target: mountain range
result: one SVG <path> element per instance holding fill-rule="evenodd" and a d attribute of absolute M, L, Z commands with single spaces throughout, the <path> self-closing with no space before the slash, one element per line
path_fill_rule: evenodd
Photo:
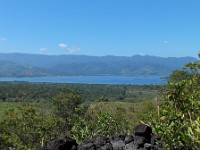
<path fill-rule="evenodd" d="M 75 55 L 47 55 L 33 54 L 11 53 L 0 53 L 0 76 L 10 77 L 27 76 L 58 76 L 81 75 L 92 75 L 90 76 L 97 75 L 161 75 L 165 76 L 170 74 L 173 70 L 180 69 L 186 63 L 190 62 L 197 61 L 197 59 L 192 57 L 182 57 L 178 58 L 174 57 L 163 58 L 163 57 L 135 55 L 131 57 L 121 56 L 97 56 Z"/>

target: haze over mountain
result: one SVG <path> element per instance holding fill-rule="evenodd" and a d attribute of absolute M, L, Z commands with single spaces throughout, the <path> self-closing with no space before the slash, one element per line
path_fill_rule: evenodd
<path fill-rule="evenodd" d="M 43 69 L 39 68 L 26 65 L 21 65 L 16 63 L 5 61 L 0 60 L 0 76 L 43 76 L 51 74 L 48 70 Z"/>
<path fill-rule="evenodd" d="M 165 58 L 153 56 L 147 56 L 135 55 L 131 57 L 119 56 L 103 56 L 99 57 L 95 56 L 77 55 L 45 55 L 31 54 L 11 53 L 5 54 L 7 53 L 0 53 L 0 76 L 53 76 L 58 75 L 62 76 L 73 75 L 160 75 L 165 76 L 171 73 L 174 69 L 180 69 L 186 62 L 196 61 L 196 59 L 192 57 L 183 57 L 177 58 L 173 57 Z"/>

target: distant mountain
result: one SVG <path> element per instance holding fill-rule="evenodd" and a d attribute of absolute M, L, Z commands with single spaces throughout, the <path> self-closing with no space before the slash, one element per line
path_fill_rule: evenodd
<path fill-rule="evenodd" d="M 173 70 L 182 68 L 185 63 L 190 62 L 197 61 L 197 59 L 190 57 L 184 57 L 178 58 L 172 57 L 166 58 L 151 56 L 144 56 L 136 55 L 131 57 L 117 56 L 103 56 L 99 57 L 95 56 L 75 55 L 46 55 L 28 54 L 24 54 L 14 53 L 6 54 L 0 53 L 0 76 L 14 76 L 18 75 L 25 76 L 34 76 L 57 75 L 163 75 L 165 76 L 171 73 Z M 8 64 L 4 63 L 7 62 Z"/>
<path fill-rule="evenodd" d="M 16 76 L 14 77 L 30 76 L 42 76 L 49 75 L 50 72 L 44 69 L 42 69 L 30 66 L 24 65 L 20 65 L 12 62 L 4 61 L 0 60 L 0 76 L 7 77 L 12 77 Z"/>

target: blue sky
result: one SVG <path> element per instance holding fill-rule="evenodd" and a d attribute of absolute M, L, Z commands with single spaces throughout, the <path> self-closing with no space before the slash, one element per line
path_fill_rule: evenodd
<path fill-rule="evenodd" d="M 0 0 L 0 53 L 7 53 L 15 52 L 22 53 L 53 54 L 60 55 L 58 54 L 93 55 L 100 56 L 105 55 L 132 56 L 136 54 L 145 55 L 152 55 L 166 57 L 175 57 L 190 56 L 197 57 L 197 54 L 200 50 L 200 0 Z"/>

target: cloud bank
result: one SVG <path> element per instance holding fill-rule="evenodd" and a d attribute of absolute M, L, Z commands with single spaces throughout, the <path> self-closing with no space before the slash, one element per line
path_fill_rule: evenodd
<path fill-rule="evenodd" d="M 62 43 L 58 44 L 58 46 L 62 49 L 66 50 L 68 52 L 66 53 L 72 54 L 80 50 L 80 48 L 76 47 L 71 46 L 73 47 L 71 47 L 66 44 Z"/>
<path fill-rule="evenodd" d="M 40 48 L 40 53 L 43 54 L 47 51 L 47 48 Z"/>

